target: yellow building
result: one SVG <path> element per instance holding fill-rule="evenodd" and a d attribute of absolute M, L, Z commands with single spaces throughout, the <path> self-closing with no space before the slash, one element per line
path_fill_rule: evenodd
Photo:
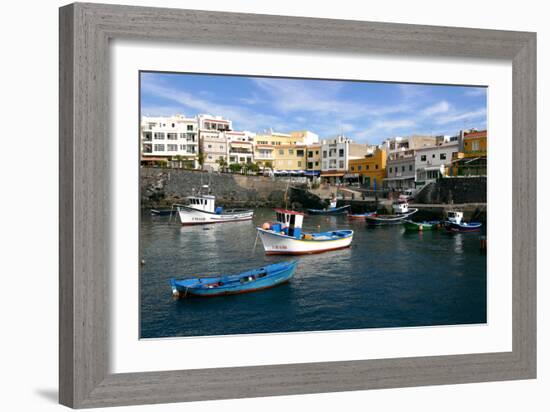
<path fill-rule="evenodd" d="M 274 148 L 273 153 L 274 160 L 273 165 L 273 170 L 286 170 L 291 171 L 306 170 L 306 145 L 288 144 L 286 145 L 279 145 Z"/>
<path fill-rule="evenodd" d="M 290 134 L 271 132 L 266 134 L 257 134 L 254 138 L 254 161 L 261 167 L 274 169 L 274 163 L 275 159 L 274 152 L 275 148 L 282 145 L 286 145 L 295 140 L 291 138 Z"/>
<path fill-rule="evenodd" d="M 452 176 L 487 176 L 487 130 L 466 132 L 463 135 L 463 152 L 457 154 L 457 156 L 453 156 L 452 165 L 449 170 L 449 174 Z"/>
<path fill-rule="evenodd" d="M 474 157 L 487 156 L 487 129 L 482 131 L 473 131 L 468 133 L 464 133 L 463 137 L 464 155 L 465 158 L 470 158 Z"/>
<path fill-rule="evenodd" d="M 307 151 L 306 170 L 311 171 L 321 171 L 321 147 L 320 143 L 319 145 L 311 145 L 307 146 Z"/>
<path fill-rule="evenodd" d="M 383 180 L 386 176 L 386 159 L 387 161 L 386 151 L 378 148 L 371 154 L 368 154 L 361 158 L 357 159 L 349 159 L 349 174 L 357 174 L 361 183 L 369 187 L 381 187 Z"/>

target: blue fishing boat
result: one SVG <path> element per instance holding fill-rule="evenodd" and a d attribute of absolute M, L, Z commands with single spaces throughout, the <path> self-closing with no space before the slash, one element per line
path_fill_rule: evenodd
<path fill-rule="evenodd" d="M 337 201 L 334 197 L 330 203 L 329 207 L 324 209 L 307 209 L 309 215 L 337 215 L 350 213 L 349 212 L 351 208 L 351 205 L 346 205 L 337 207 Z"/>
<path fill-rule="evenodd" d="M 232 275 L 223 275 L 208 277 L 197 277 L 180 280 L 172 279 L 170 281 L 173 295 L 177 297 L 197 296 L 206 297 L 237 294 L 257 291 L 276 286 L 289 281 L 294 274 L 297 265 L 297 261 L 288 261 L 269 265 L 241 273 Z"/>
<path fill-rule="evenodd" d="M 447 214 L 447 219 L 444 223 L 445 225 L 445 229 L 449 232 L 474 232 L 479 231 L 483 224 L 479 222 L 472 222 L 468 223 L 463 221 L 463 213 L 458 211 L 448 211 Z"/>

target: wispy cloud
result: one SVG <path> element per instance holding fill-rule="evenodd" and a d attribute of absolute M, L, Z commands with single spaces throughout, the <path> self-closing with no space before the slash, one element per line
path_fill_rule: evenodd
<path fill-rule="evenodd" d="M 471 121 L 477 120 L 481 118 L 486 118 L 487 115 L 486 108 L 480 108 L 473 111 L 461 112 L 455 113 L 440 117 L 436 119 L 435 123 L 439 125 L 454 123 L 466 121 L 473 122 Z"/>
<path fill-rule="evenodd" d="M 436 114 L 449 112 L 450 106 L 448 102 L 446 101 L 442 101 L 426 108 L 422 111 L 422 115 L 426 116 L 430 116 Z"/>

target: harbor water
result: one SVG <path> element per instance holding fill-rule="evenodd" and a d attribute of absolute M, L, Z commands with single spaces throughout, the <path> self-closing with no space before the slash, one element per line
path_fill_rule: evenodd
<path fill-rule="evenodd" d="M 314 331 L 487 323 L 486 255 L 480 253 L 479 233 L 447 233 L 443 230 L 422 232 L 405 232 L 402 225 L 368 228 L 364 221 L 349 221 L 346 216 L 305 216 L 304 231 L 316 232 L 337 229 L 351 229 L 355 231 L 351 248 L 313 255 L 293 256 L 266 256 L 259 238 L 255 248 L 256 228 L 264 222 L 275 220 L 272 209 L 256 209 L 253 221 L 183 227 L 167 216 L 153 216 L 143 211 L 140 230 L 140 255 L 143 262 L 140 275 L 140 338 L 150 338 Z M 245 294 L 204 298 L 172 299 L 169 280 L 220 273 L 233 274 L 272 263 L 297 258 L 298 265 L 294 278 L 288 283 L 266 290 Z"/>

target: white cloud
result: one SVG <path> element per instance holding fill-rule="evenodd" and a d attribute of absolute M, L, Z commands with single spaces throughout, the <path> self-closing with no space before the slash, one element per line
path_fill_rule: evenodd
<path fill-rule="evenodd" d="M 444 116 L 440 117 L 436 119 L 435 123 L 439 125 L 446 124 L 454 123 L 464 121 L 472 122 L 476 119 L 484 118 L 487 115 L 486 108 L 482 108 L 472 111 L 465 112 L 459 113 L 454 113 Z"/>
<path fill-rule="evenodd" d="M 422 111 L 422 115 L 427 116 L 431 116 L 435 114 L 448 112 L 450 108 L 450 104 L 446 101 L 442 101 L 440 102 L 428 107 Z"/>

